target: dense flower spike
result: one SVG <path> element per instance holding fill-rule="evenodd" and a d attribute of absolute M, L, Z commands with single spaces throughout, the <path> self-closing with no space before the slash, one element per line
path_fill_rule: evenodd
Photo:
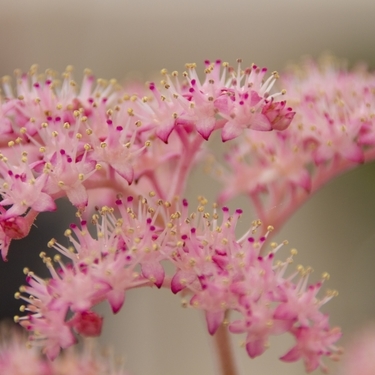
<path fill-rule="evenodd" d="M 213 164 L 213 169 L 225 186 L 218 201 L 225 202 L 239 194 L 245 194 L 251 199 L 261 220 L 275 224 L 279 228 L 293 212 L 314 192 L 333 177 L 363 162 L 374 160 L 375 154 L 374 108 L 375 104 L 375 76 L 361 67 L 349 71 L 331 58 L 318 63 L 308 60 L 303 66 L 294 68 L 290 73 L 283 76 L 282 84 L 287 90 L 287 96 L 297 113 L 290 127 L 284 131 L 265 134 L 260 132 L 248 134 L 236 140 L 227 154 L 226 159 L 230 170 Z"/>
<path fill-rule="evenodd" d="M 73 79 L 71 66 L 67 68 L 60 83 L 55 72 L 47 70 L 44 75 L 39 75 L 34 65 L 27 74 L 16 70 L 16 92 L 14 93 L 9 77 L 3 77 L 3 95 L 0 99 L 0 193 L 2 198 L 0 216 L 0 246 L 4 260 L 11 239 L 25 236 L 38 212 L 55 210 L 55 199 L 65 196 L 81 211 L 97 204 L 92 193 L 89 203 L 89 191 L 101 188 L 123 192 L 145 192 L 152 188 L 164 200 L 183 193 L 187 175 L 192 166 L 201 155 L 202 142 L 208 139 L 213 130 L 222 128 L 222 141 L 237 137 L 245 128 L 262 130 L 283 129 L 287 127 L 295 114 L 283 101 L 277 103 L 276 98 L 285 92 L 271 94 L 271 89 L 279 74 L 275 72 L 264 81 L 266 70 L 253 66 L 242 71 L 240 59 L 237 70 L 219 61 L 212 63 L 205 61 L 205 80 L 200 82 L 194 64 L 186 64 L 187 71 L 182 74 L 183 80 L 179 82 L 177 71 L 169 75 L 163 70 L 163 80 L 160 89 L 152 82 L 145 88 L 128 86 L 135 94 L 130 94 L 113 80 L 95 80 L 91 71 L 86 70 L 80 90 Z M 14 231 L 7 230 L 10 221 L 14 227 Z M 19 217 L 26 218 L 17 227 Z M 138 184 L 136 189 L 133 182 Z"/>
<path fill-rule="evenodd" d="M 102 320 L 91 310 L 94 305 L 107 298 L 115 314 L 123 304 L 126 290 L 142 286 L 170 287 L 174 294 L 183 291 L 184 299 L 190 294 L 190 301 L 183 304 L 205 311 L 208 332 L 213 335 L 224 321 L 227 312 L 233 310 L 239 313 L 235 320 L 229 323 L 229 332 L 246 334 L 245 344 L 249 357 L 256 357 L 267 349 L 269 336 L 290 331 L 298 343 L 281 359 L 288 361 L 303 359 L 309 371 L 323 365 L 320 357 L 332 355 L 339 350 L 333 345 L 340 336 L 339 329 L 329 329 L 327 316 L 318 309 L 334 296 L 336 292 L 329 292 L 321 300 L 316 296 L 328 275 L 324 274 L 321 281 L 314 285 L 307 286 L 311 269 L 298 266 L 296 272 L 287 276 L 287 269 L 297 251 L 293 250 L 285 262 L 275 260 L 275 255 L 286 241 L 279 245 L 272 243 L 268 254 L 264 249 L 268 233 L 274 229 L 268 226 L 266 235 L 256 235 L 261 222 L 255 220 L 248 232 L 238 240 L 234 230 L 243 210 L 237 210 L 231 215 L 228 208 L 224 207 L 220 216 L 216 204 L 212 213 L 206 211 L 207 200 L 200 196 L 197 210 L 190 214 L 187 200 L 170 202 L 156 199 L 152 191 L 147 199 L 139 196 L 137 200 L 130 197 L 116 200 L 118 218 L 112 208 L 104 207 L 93 216 L 92 221 L 96 228 L 96 237 L 90 237 L 86 221 L 81 221 L 80 228 L 73 224 L 65 233 L 74 247 L 66 248 L 52 240 L 48 244 L 70 259 L 70 263 L 66 264 L 61 261 L 60 256 L 55 257 L 56 269 L 45 253 L 41 254 L 53 277 L 46 282 L 27 270 L 27 285 L 22 287 L 16 297 L 25 300 L 27 305 L 21 308 L 30 315 L 15 318 L 32 333 L 30 341 L 42 346 L 45 353 L 53 359 L 58 353 L 60 347 L 70 346 L 75 340 L 72 330 L 82 335 L 89 336 L 99 334 Z M 168 261 L 175 266 L 174 275 L 166 276 L 161 261 Z M 66 319 L 69 313 L 74 314 L 72 319 Z"/>

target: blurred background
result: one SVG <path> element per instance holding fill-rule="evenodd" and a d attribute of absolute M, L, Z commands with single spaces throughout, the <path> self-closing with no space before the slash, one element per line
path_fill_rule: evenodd
<path fill-rule="evenodd" d="M 255 63 L 281 72 L 287 63 L 307 54 L 316 57 L 327 51 L 352 63 L 365 60 L 371 68 L 375 66 L 375 2 L 371 0 L 266 0 L 257 2 L 249 0 L 73 0 L 0 0 L 0 76 L 11 75 L 15 68 L 26 70 L 34 63 L 38 63 L 42 72 L 48 67 L 62 72 L 68 64 L 73 64 L 78 82 L 84 68 L 91 68 L 98 78 L 115 78 L 120 82 L 136 78 L 146 82 L 162 69 L 183 70 L 186 62 L 202 63 L 206 59 L 222 59 L 233 63 L 240 56 L 246 64 Z M 352 333 L 375 318 L 375 192 L 375 165 L 369 164 L 341 176 L 317 193 L 285 225 L 278 238 L 287 240 L 300 251 L 296 262 L 312 266 L 316 271 L 316 280 L 324 270 L 332 275 L 328 288 L 339 290 L 340 295 L 328 304 L 325 310 L 330 312 L 332 325 L 341 325 L 345 334 L 341 344 L 349 342 Z M 115 352 L 125 358 L 127 368 L 135 375 L 215 375 L 211 357 L 211 341 L 206 333 L 204 321 L 197 311 L 181 308 L 179 299 L 166 290 L 152 290 L 129 292 L 123 310 L 114 318 L 106 305 L 99 308 L 107 315 L 102 342 L 113 346 Z M 41 215 L 31 236 L 11 248 L 8 265 L 0 261 L 0 318 L 11 317 L 18 312 L 13 304 L 13 294 L 24 281 L 23 267 L 42 268 L 38 255 L 51 237 L 58 237 L 74 218 L 71 210 L 61 204 L 61 215 L 53 221 L 51 214 Z M 284 364 L 277 359 L 287 351 L 293 341 L 281 336 L 271 342 L 271 348 L 260 359 L 250 360 L 238 344 L 240 337 L 233 338 L 242 374 L 279 375 L 304 374 L 303 364 Z M 202 174 L 195 173 L 189 193 L 192 198 L 201 193 L 214 198 L 214 183 L 202 182 Z M 242 219 L 244 228 L 253 217 L 249 214 Z M 338 370 L 330 363 L 333 373 Z"/>

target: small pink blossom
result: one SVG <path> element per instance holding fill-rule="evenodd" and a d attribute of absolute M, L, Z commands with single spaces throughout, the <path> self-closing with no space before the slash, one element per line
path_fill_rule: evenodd
<path fill-rule="evenodd" d="M 100 335 L 102 329 L 103 317 L 94 312 L 90 311 L 84 311 L 82 312 L 77 312 L 69 322 L 69 323 L 74 329 L 78 333 L 85 337 L 95 337 Z"/>
<path fill-rule="evenodd" d="M 341 332 L 339 328 L 329 329 L 325 322 L 323 320 L 321 324 L 310 327 L 301 326 L 295 329 L 292 332 L 296 338 L 297 344 L 288 352 L 280 358 L 282 361 L 291 362 L 301 359 L 303 359 L 307 373 L 316 370 L 319 366 L 326 374 L 328 371 L 327 367 L 322 363 L 321 358 L 323 356 L 330 356 L 340 351 L 334 344 L 341 336 Z"/>

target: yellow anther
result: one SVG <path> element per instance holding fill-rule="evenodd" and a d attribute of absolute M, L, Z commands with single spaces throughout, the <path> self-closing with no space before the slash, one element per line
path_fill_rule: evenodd
<path fill-rule="evenodd" d="M 304 267 L 302 265 L 298 265 L 297 267 L 297 271 L 303 273 L 304 271 Z"/>
<path fill-rule="evenodd" d="M 51 248 L 55 245 L 56 241 L 56 239 L 52 238 L 49 242 L 48 240 L 47 246 L 50 248 Z M 41 258 L 43 258 L 47 255 L 43 252 L 41 252 L 40 255 Z"/>
<path fill-rule="evenodd" d="M 339 292 L 336 290 L 330 290 L 330 289 L 326 291 L 326 295 L 329 297 L 334 297 L 338 296 Z"/>
<path fill-rule="evenodd" d="M 196 265 L 196 260 L 194 258 L 190 258 L 189 263 L 191 267 L 192 265 L 192 267 Z"/>

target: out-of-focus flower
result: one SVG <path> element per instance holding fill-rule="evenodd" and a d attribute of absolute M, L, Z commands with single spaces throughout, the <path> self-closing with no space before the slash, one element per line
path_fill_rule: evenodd
<path fill-rule="evenodd" d="M 3 324 L 0 330 L 0 373 L 3 375 L 124 375 L 128 374 L 116 364 L 112 357 L 104 354 L 100 352 L 93 342 L 85 341 L 82 350 L 78 351 L 71 348 L 64 352 L 64 354 L 52 362 L 40 354 L 36 347 L 28 345 L 26 337 L 13 327 Z"/>
<path fill-rule="evenodd" d="M 28 346 L 25 335 L 10 326 L 3 323 L 0 330 L 0 373 L 3 375 L 52 375 L 50 363 L 44 360 L 37 348 Z"/>
<path fill-rule="evenodd" d="M 350 340 L 345 348 L 342 362 L 339 368 L 338 375 L 354 375 L 358 374 L 365 375 L 370 375 L 375 374 L 375 327 L 372 322 L 358 331 Z"/>
<path fill-rule="evenodd" d="M 375 75 L 362 67 L 350 71 L 331 58 L 318 62 L 307 60 L 302 66 L 298 66 L 282 76 L 281 83 L 287 92 L 285 96 L 296 112 L 291 124 L 285 131 L 267 133 L 247 131 L 244 137 L 237 138 L 225 156 L 229 169 L 213 165 L 213 171 L 223 183 L 224 188 L 219 197 L 219 202 L 225 202 L 239 194 L 245 194 L 251 199 L 261 220 L 272 224 L 279 228 L 296 209 L 314 192 L 331 179 L 363 162 L 375 160 Z"/>

